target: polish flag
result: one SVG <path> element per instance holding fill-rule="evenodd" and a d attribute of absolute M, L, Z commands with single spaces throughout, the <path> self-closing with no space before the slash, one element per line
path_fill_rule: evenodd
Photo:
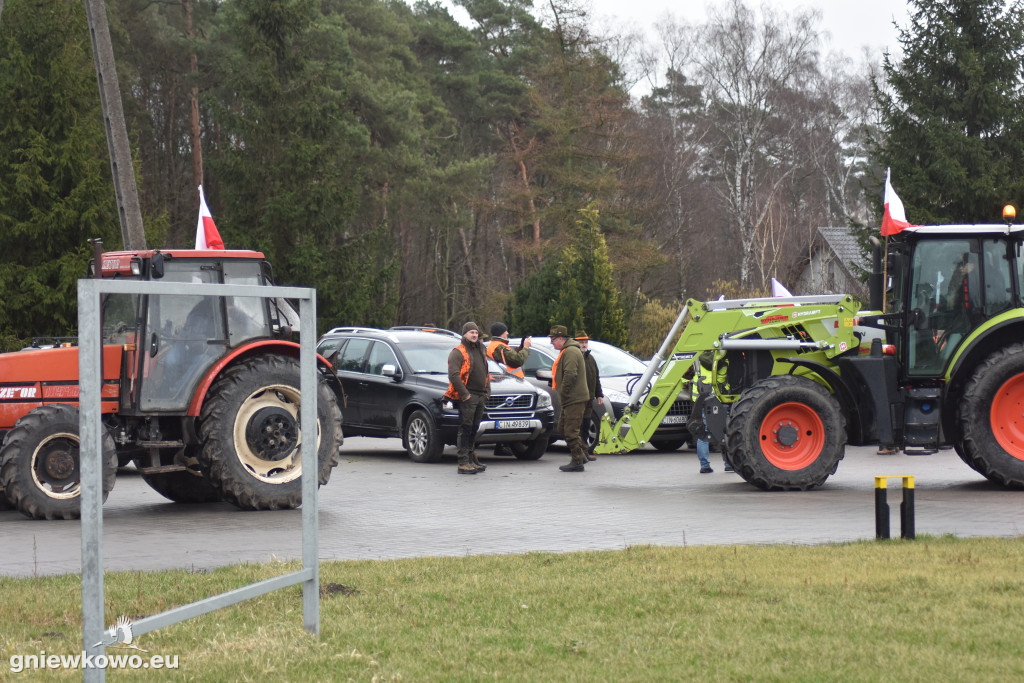
<path fill-rule="evenodd" d="M 896 234 L 911 225 L 906 219 L 904 205 L 893 189 L 890 182 L 890 169 L 887 168 L 887 172 L 884 191 L 884 214 L 881 229 L 881 236 L 887 236 Z"/>
<path fill-rule="evenodd" d="M 195 250 L 202 250 L 217 249 L 221 250 L 226 249 L 218 231 L 204 197 L 202 186 L 199 186 L 200 209 L 195 242 Z"/>

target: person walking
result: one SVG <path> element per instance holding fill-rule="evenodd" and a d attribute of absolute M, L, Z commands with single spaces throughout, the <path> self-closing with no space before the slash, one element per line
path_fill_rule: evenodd
<path fill-rule="evenodd" d="M 448 357 L 448 376 L 450 383 L 445 397 L 458 404 L 461 419 L 457 437 L 458 474 L 476 474 L 487 469 L 478 460 L 475 450 L 475 437 L 484 413 L 485 406 L 490 390 L 486 353 L 479 339 L 479 329 L 475 322 L 469 321 L 463 326 L 461 343 L 453 348 Z"/>
<path fill-rule="evenodd" d="M 597 363 L 589 349 L 589 337 L 585 330 L 580 330 L 575 333 L 574 338 L 580 345 L 584 357 L 589 397 L 585 408 L 580 430 L 580 434 L 589 461 L 597 460 L 592 451 L 597 439 L 592 445 L 588 446 L 587 441 L 594 416 L 593 405 L 595 401 L 599 407 L 603 406 L 603 392 L 600 381 L 600 374 Z"/>
<path fill-rule="evenodd" d="M 587 381 L 585 361 L 579 343 L 573 339 L 568 338 L 567 327 L 556 325 L 550 329 L 551 344 L 560 352 L 552 367 L 552 386 L 558 393 L 561 404 L 561 412 L 558 429 L 569 446 L 571 462 L 558 468 L 565 472 L 583 472 L 587 457 L 580 434 L 580 428 L 585 408 L 590 397 Z"/>
<path fill-rule="evenodd" d="M 704 405 L 708 397 L 713 394 L 712 383 L 713 351 L 703 351 L 693 365 L 693 376 L 691 388 L 692 408 L 694 415 L 693 419 L 697 433 L 693 434 L 696 440 L 696 448 L 699 461 L 701 474 L 714 473 L 709 460 L 710 449 L 709 436 Z M 724 385 L 726 371 L 724 367 L 720 367 L 718 372 L 719 383 Z M 724 469 L 727 473 L 734 470 L 723 455 Z"/>
<path fill-rule="evenodd" d="M 486 350 L 487 356 L 508 368 L 510 374 L 520 378 L 525 378 L 525 374 L 522 368 L 529 355 L 532 344 L 532 337 L 527 337 L 523 340 L 518 349 L 513 349 L 508 345 L 509 333 L 508 327 L 502 322 L 498 321 L 492 324 L 490 331 L 491 339 Z"/>

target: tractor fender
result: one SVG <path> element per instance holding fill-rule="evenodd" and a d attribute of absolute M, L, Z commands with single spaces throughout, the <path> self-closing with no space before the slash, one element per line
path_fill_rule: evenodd
<path fill-rule="evenodd" d="M 299 344 L 291 341 L 275 340 L 263 340 L 245 344 L 234 349 L 211 367 L 199 384 L 189 406 L 187 414 L 188 418 L 196 418 L 199 414 L 208 391 L 212 384 L 226 367 L 239 360 L 260 354 L 283 355 L 298 358 L 300 349 Z M 316 354 L 317 365 L 329 369 L 333 367 L 321 354 Z"/>
<path fill-rule="evenodd" d="M 1014 309 L 991 319 L 975 330 L 957 350 L 953 361 L 949 366 L 943 391 L 941 420 L 946 442 L 956 442 L 960 436 L 960 431 L 957 406 L 962 398 L 965 386 L 981 362 L 993 353 L 1024 338 L 1024 309 Z"/>

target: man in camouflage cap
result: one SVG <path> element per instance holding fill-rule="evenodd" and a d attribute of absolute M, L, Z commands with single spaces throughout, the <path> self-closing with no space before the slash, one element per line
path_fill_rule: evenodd
<path fill-rule="evenodd" d="M 594 421 L 594 403 L 599 407 L 603 407 L 603 391 L 600 381 L 600 372 L 595 359 L 589 349 L 589 337 L 585 330 L 578 330 L 573 337 L 579 343 L 584 356 L 588 387 L 589 399 L 585 406 L 584 414 L 580 430 L 580 435 L 583 440 L 589 462 L 597 459 L 592 453 L 593 447 L 587 447 L 587 442 L 591 426 Z M 598 431 L 600 428 L 600 422 L 598 417 Z M 596 447 L 596 438 L 594 444 Z"/>
<path fill-rule="evenodd" d="M 583 472 L 587 458 L 580 435 L 580 429 L 585 409 L 590 399 L 584 356 L 578 342 L 568 337 L 567 327 L 556 325 L 550 329 L 551 344 L 560 352 L 552 368 L 552 388 L 558 392 L 561 404 L 561 412 L 558 429 L 569 446 L 571 458 L 571 462 L 558 468 L 565 472 Z"/>

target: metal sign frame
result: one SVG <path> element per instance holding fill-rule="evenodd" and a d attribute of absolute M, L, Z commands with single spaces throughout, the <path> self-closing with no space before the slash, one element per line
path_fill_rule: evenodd
<path fill-rule="evenodd" d="M 102 553 L 102 427 L 100 406 L 102 373 L 101 361 L 102 339 L 100 299 L 102 294 L 165 294 L 298 299 L 300 304 L 300 391 L 303 397 L 300 410 L 300 425 L 317 425 L 317 380 L 314 342 L 316 325 L 315 289 L 308 288 L 246 285 L 202 284 L 123 280 L 82 279 L 78 281 L 80 444 L 83 650 L 100 656 L 114 640 L 107 632 L 104 623 L 104 587 Z M 133 635 L 140 635 L 256 597 L 275 590 L 302 583 L 304 629 L 319 636 L 318 491 L 317 438 L 304 438 L 301 445 L 302 475 L 302 570 L 252 584 L 132 622 Z M 105 681 L 105 669 L 84 669 L 83 680 Z"/>

